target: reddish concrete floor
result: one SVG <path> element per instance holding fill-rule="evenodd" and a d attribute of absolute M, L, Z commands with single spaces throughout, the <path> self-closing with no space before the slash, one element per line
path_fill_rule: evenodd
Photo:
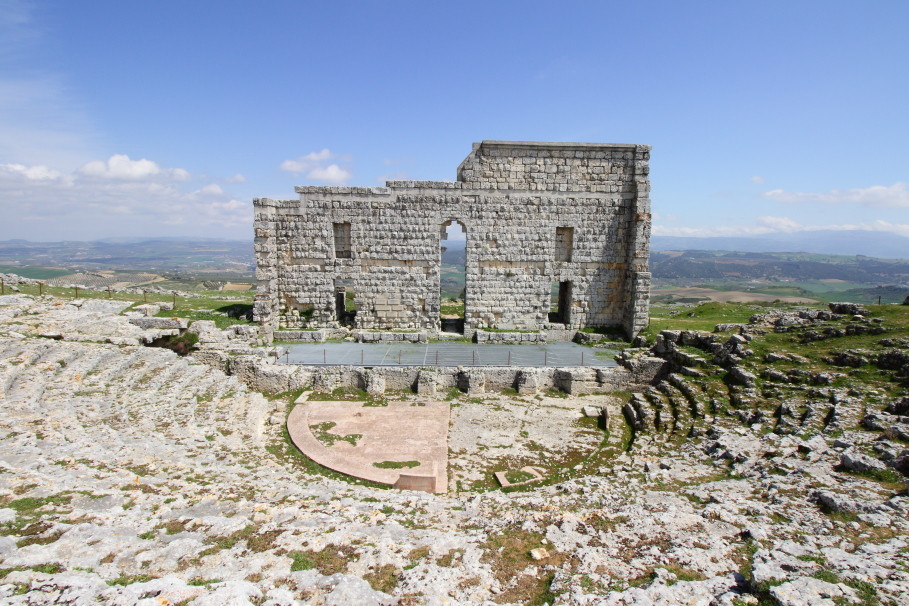
<path fill-rule="evenodd" d="M 450 412 L 449 404 L 445 402 L 389 402 L 387 406 L 364 406 L 364 402 L 336 401 L 314 401 L 298 404 L 291 412 L 287 421 L 288 431 L 293 442 L 303 453 L 321 465 L 351 476 L 402 488 L 427 489 L 438 494 L 447 492 L 448 435 Z M 407 462 L 417 461 L 420 465 L 413 467 L 387 468 L 375 467 L 374 463 Z"/>

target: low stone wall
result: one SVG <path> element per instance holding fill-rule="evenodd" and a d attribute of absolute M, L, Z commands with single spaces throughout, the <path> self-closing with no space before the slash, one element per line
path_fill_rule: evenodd
<path fill-rule="evenodd" d="M 325 331 L 321 330 L 282 330 L 273 332 L 273 339 L 276 341 L 290 341 L 306 343 L 316 342 L 321 343 L 326 341 Z"/>
<path fill-rule="evenodd" d="M 475 334 L 475 339 L 477 343 L 493 344 L 542 344 L 547 342 L 546 334 L 539 332 L 506 332 L 477 330 Z"/>
<path fill-rule="evenodd" d="M 290 341 L 304 343 L 321 343 L 331 339 L 342 339 L 348 337 L 350 333 L 347 329 L 339 328 L 325 328 L 314 330 L 283 330 L 273 331 L 273 341 Z"/>
<path fill-rule="evenodd" d="M 369 367 L 347 366 L 306 366 L 282 364 L 269 357 L 252 355 L 217 357 L 200 352 L 196 359 L 237 377 L 253 389 L 265 393 L 278 393 L 303 389 L 331 391 L 337 388 L 354 388 L 377 394 L 393 391 L 408 391 L 431 396 L 447 395 L 453 389 L 470 394 L 497 392 L 513 389 L 522 394 L 532 394 L 555 389 L 574 395 L 629 390 L 651 384 L 665 374 L 668 362 L 659 358 L 640 356 L 622 360 L 622 366 L 604 368 L 580 366 L 564 367 L 515 367 L 509 366 L 459 367 Z"/>
<path fill-rule="evenodd" d="M 427 331 L 411 332 L 406 332 L 384 331 L 379 332 L 367 331 L 353 331 L 352 335 L 357 342 L 368 343 L 425 343 L 429 340 Z"/>
<path fill-rule="evenodd" d="M 305 330 L 277 330 L 273 332 L 273 341 L 308 343 L 322 343 L 332 339 L 347 339 L 351 338 L 357 342 L 382 344 L 405 343 L 425 343 L 432 339 L 439 339 L 441 333 L 429 330 L 413 331 L 387 331 L 349 330 L 345 328 L 325 328 Z M 466 330 L 459 337 L 473 340 L 478 343 L 495 344 L 544 344 L 550 342 L 577 340 L 576 335 L 583 334 L 573 329 L 550 329 L 535 331 L 504 331 Z M 580 342 L 595 341 L 595 338 Z"/>

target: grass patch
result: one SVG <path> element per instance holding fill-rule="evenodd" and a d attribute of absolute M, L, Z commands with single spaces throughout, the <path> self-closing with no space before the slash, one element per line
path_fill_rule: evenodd
<path fill-rule="evenodd" d="M 544 571 L 544 566 L 553 565 L 560 568 L 567 558 L 562 554 L 554 554 L 538 563 L 539 565 L 532 574 L 526 574 L 527 569 L 535 563 L 530 554 L 531 550 L 542 546 L 543 533 L 527 531 L 511 526 L 490 535 L 482 546 L 485 552 L 480 561 L 489 563 L 495 577 L 503 584 L 511 584 L 509 588 L 496 596 L 495 601 L 499 603 L 515 603 L 541 605 L 545 603 L 553 603 L 557 596 L 551 590 L 553 575 Z"/>
<path fill-rule="evenodd" d="M 839 576 L 831 570 L 825 569 L 815 571 L 812 575 L 813 577 L 826 582 L 833 584 L 838 584 L 841 580 Z"/>
<path fill-rule="evenodd" d="M 841 470 L 845 473 L 856 476 L 863 477 L 879 482 L 889 489 L 897 491 L 903 490 L 905 486 L 906 478 L 900 473 L 894 469 L 888 467 L 881 469 L 870 469 L 862 472 L 846 470 Z"/>
<path fill-rule="evenodd" d="M 861 606 L 878 606 L 880 603 L 876 590 L 873 584 L 866 581 L 851 579 L 846 579 L 842 582 L 857 592 Z"/>
<path fill-rule="evenodd" d="M 293 443 L 285 423 L 281 427 L 281 438 L 273 441 L 264 448 L 267 452 L 278 459 L 283 464 L 300 468 L 310 474 L 324 476 L 336 480 L 377 489 L 388 490 L 390 486 L 349 476 L 327 468 L 315 462 L 300 451 Z M 292 400 L 287 413 L 294 408 L 295 404 Z"/>
<path fill-rule="evenodd" d="M 340 441 L 347 442 L 353 446 L 356 446 L 358 441 L 363 437 L 362 434 L 351 434 L 341 435 L 332 433 L 329 431 L 337 425 L 332 421 L 326 421 L 309 427 L 318 441 L 324 445 L 330 447 Z"/>
<path fill-rule="evenodd" d="M 25 497 L 11 501 L 4 506 L 23 514 L 31 514 L 36 510 L 46 505 L 69 504 L 71 500 L 71 496 L 67 495 L 55 495 L 46 497 Z"/>
<path fill-rule="evenodd" d="M 528 481 L 534 479 L 536 476 L 530 473 L 520 470 L 510 470 L 505 473 L 506 480 L 513 484 Z"/>
<path fill-rule="evenodd" d="M 233 303 L 225 304 L 224 300 L 210 301 L 196 299 L 186 300 L 174 310 L 161 310 L 155 317 L 173 317 L 186 319 L 191 322 L 200 321 L 213 321 L 217 328 L 223 330 L 237 324 L 252 324 L 246 315 L 252 312 L 252 305 L 248 303 Z"/>
<path fill-rule="evenodd" d="M 753 314 L 761 312 L 761 307 L 753 305 L 734 303 L 707 302 L 693 307 L 686 307 L 655 305 L 651 307 L 650 325 L 641 333 L 651 340 L 662 330 L 691 330 L 712 331 L 717 324 L 724 323 L 745 323 Z"/>
<path fill-rule="evenodd" d="M 348 564 L 355 558 L 355 547 L 348 545 L 334 546 L 330 545 L 319 551 L 310 550 L 294 551 L 287 554 L 292 558 L 291 572 L 315 569 L 327 576 L 338 573 L 346 572 Z"/>
<path fill-rule="evenodd" d="M 371 463 L 374 467 L 384 469 L 391 469 L 414 468 L 421 464 L 417 461 L 410 460 L 408 461 L 384 461 Z"/>
<path fill-rule="evenodd" d="M 200 577 L 196 577 L 188 581 L 187 585 L 192 586 L 206 586 L 222 582 L 221 579 L 207 579 Z"/>
<path fill-rule="evenodd" d="M 364 574 L 362 578 L 367 581 L 374 590 L 392 594 L 398 583 L 398 575 L 396 567 L 391 564 L 386 564 L 372 570 L 368 573 Z"/>
<path fill-rule="evenodd" d="M 308 400 L 313 401 L 361 401 L 371 399 L 371 396 L 365 390 L 351 387 L 338 387 L 329 392 L 314 392 L 309 396 Z"/>
<path fill-rule="evenodd" d="M 157 577 L 147 575 L 120 575 L 119 577 L 107 581 L 107 584 L 113 586 L 125 586 L 137 583 L 142 583 L 150 581 Z"/>
<path fill-rule="evenodd" d="M 250 538 L 255 534 L 257 527 L 254 525 L 247 525 L 246 527 L 229 535 L 220 537 L 210 537 L 205 541 L 209 543 L 214 545 L 198 553 L 197 560 L 223 550 L 231 549 L 239 542 Z"/>
<path fill-rule="evenodd" d="M 456 387 L 452 387 L 442 399 L 446 401 L 451 401 L 463 395 L 462 391 Z"/>

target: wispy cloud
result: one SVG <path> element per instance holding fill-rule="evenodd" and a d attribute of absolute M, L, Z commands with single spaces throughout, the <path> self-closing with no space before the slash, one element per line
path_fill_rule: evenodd
<path fill-rule="evenodd" d="M 909 185 L 904 182 L 897 182 L 890 186 L 877 185 L 864 188 L 856 188 L 841 190 L 831 190 L 819 193 L 801 192 L 790 192 L 780 189 L 771 190 L 763 194 L 764 198 L 778 202 L 795 204 L 806 203 L 831 204 L 856 204 L 864 206 L 883 208 L 909 208 Z"/>
<path fill-rule="evenodd" d="M 790 233 L 802 231 L 819 231 L 823 230 L 840 231 L 863 230 L 872 231 L 889 232 L 909 237 L 909 223 L 903 224 L 889 222 L 881 220 L 860 223 L 807 225 L 801 224 L 787 217 L 767 216 L 757 217 L 755 224 L 745 225 L 695 228 L 689 227 L 672 227 L 659 224 L 655 224 L 652 231 L 653 235 L 664 236 L 703 237 L 741 237 L 756 236 L 780 233 Z"/>
<path fill-rule="evenodd" d="M 175 227 L 184 226 L 181 232 L 190 235 L 224 234 L 226 230 L 233 230 L 230 235 L 235 237 L 245 232 L 252 221 L 251 203 L 238 200 L 216 183 L 194 184 L 192 175 L 184 169 L 165 167 L 149 159 L 131 160 L 126 155 L 115 155 L 105 160 L 92 161 L 69 173 L 42 165 L 0 164 L 0 216 L 15 218 L 0 225 L 0 238 L 21 237 L 32 239 L 85 239 L 115 235 L 156 235 L 173 234 Z"/>
<path fill-rule="evenodd" d="M 765 178 L 763 176 L 757 175 L 753 175 L 750 179 L 751 182 L 757 184 L 762 184 L 765 182 Z"/>
<path fill-rule="evenodd" d="M 117 154 L 112 156 L 106 161 L 91 161 L 80 168 L 78 172 L 83 176 L 103 179 L 124 180 L 139 180 L 159 177 L 170 180 L 185 181 L 189 179 L 189 172 L 181 168 L 163 170 L 156 162 L 145 159 L 131 160 L 127 155 Z"/>
<path fill-rule="evenodd" d="M 350 171 L 331 161 L 337 159 L 343 162 L 350 161 L 348 157 L 339 157 L 326 148 L 318 152 L 313 152 L 292 160 L 286 160 L 280 165 L 280 169 L 286 171 L 298 174 L 304 174 L 307 179 L 318 181 L 334 185 L 343 185 L 353 176 Z"/>

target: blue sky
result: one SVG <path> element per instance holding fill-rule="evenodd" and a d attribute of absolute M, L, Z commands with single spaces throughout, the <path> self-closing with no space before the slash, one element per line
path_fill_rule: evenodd
<path fill-rule="evenodd" d="M 253 197 L 292 198 L 294 184 L 380 185 L 387 179 L 450 180 L 473 143 L 482 139 L 650 143 L 655 235 L 749 235 L 809 229 L 875 229 L 909 235 L 909 3 L 903 1 L 855 2 L 454 2 L 151 2 L 0 0 L 0 237 L 45 240 L 178 235 L 250 238 Z"/>

